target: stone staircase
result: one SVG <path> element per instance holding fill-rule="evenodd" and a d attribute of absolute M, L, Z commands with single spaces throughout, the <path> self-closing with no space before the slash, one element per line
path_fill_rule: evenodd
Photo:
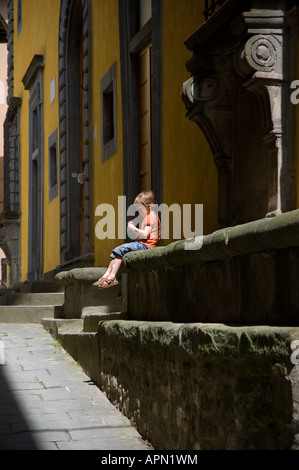
<path fill-rule="evenodd" d="M 0 297 L 0 323 L 41 323 L 49 332 L 74 359 L 94 382 L 98 383 L 99 372 L 98 361 L 98 326 L 101 321 L 126 318 L 126 297 L 123 282 L 108 289 L 99 289 L 91 285 L 105 272 L 106 268 L 78 268 L 60 273 L 56 276 L 56 282 L 51 284 L 45 282 L 20 284 L 16 291 L 4 291 Z"/>
<path fill-rule="evenodd" d="M 53 318 L 59 315 L 63 308 L 64 300 L 64 291 L 42 292 L 34 292 L 34 288 L 30 288 L 26 285 L 25 289 L 18 292 L 8 291 L 0 296 L 0 323 L 40 323 L 43 317 Z M 47 289 L 47 285 L 45 285 L 45 290 Z"/>
<path fill-rule="evenodd" d="M 116 319 L 126 319 L 126 312 L 103 313 L 99 307 L 87 307 L 83 309 L 82 318 L 69 319 L 45 318 L 41 319 L 41 324 L 47 329 L 54 339 L 58 341 L 60 344 L 82 368 L 92 381 L 99 385 L 99 376 L 100 372 L 99 365 L 99 343 L 98 326 L 101 321 Z"/>
<path fill-rule="evenodd" d="M 65 298 L 63 308 L 59 316 L 49 317 L 44 316 L 41 321 L 42 325 L 46 328 L 55 340 L 58 340 L 61 345 L 80 365 L 87 375 L 97 384 L 99 383 L 99 349 L 98 326 L 101 321 L 126 318 L 126 299 L 124 282 L 108 289 L 98 289 L 92 285 L 106 270 L 106 268 L 78 268 L 70 271 L 59 273 L 56 277 L 56 281 L 59 286 L 64 288 Z"/>

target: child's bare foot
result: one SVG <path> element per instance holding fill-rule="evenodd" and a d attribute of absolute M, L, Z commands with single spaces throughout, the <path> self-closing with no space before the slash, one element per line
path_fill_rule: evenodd
<path fill-rule="evenodd" d="M 105 278 L 104 278 L 102 283 L 97 286 L 97 287 L 102 288 L 106 288 L 111 287 L 118 284 L 118 282 L 115 277 L 116 276 L 109 276 Z"/>
<path fill-rule="evenodd" d="M 94 283 L 93 282 L 93 286 L 98 287 L 102 287 L 102 286 L 106 281 L 107 277 L 103 276 L 99 279 L 99 280 Z"/>

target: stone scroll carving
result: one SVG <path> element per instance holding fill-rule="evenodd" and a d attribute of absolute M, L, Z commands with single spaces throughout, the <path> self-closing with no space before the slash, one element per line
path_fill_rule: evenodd
<path fill-rule="evenodd" d="M 199 124 L 208 139 L 214 154 L 215 155 L 225 152 L 229 152 L 228 148 L 224 149 L 223 147 L 227 147 L 224 142 L 221 143 L 218 138 L 218 133 L 224 124 L 219 113 L 220 112 L 224 113 L 224 108 L 222 106 L 224 92 L 221 82 L 213 78 L 202 78 L 196 75 L 184 83 L 181 94 L 187 110 L 187 116 Z M 227 113 L 229 113 L 229 105 L 226 109 Z M 228 140 L 226 138 L 226 144 L 228 144 Z"/>
<path fill-rule="evenodd" d="M 227 73 L 215 73 L 211 76 L 207 76 L 209 70 L 220 70 L 228 67 L 222 64 L 222 59 L 213 57 L 208 63 L 208 68 L 200 67 L 202 74 L 196 74 L 183 84 L 181 95 L 187 110 L 187 117 L 196 123 L 202 130 L 208 141 L 214 156 L 214 162 L 218 171 L 218 219 L 221 226 L 232 224 L 232 215 L 231 211 L 232 203 L 232 173 L 233 151 L 233 111 L 230 80 L 232 80 L 228 69 Z"/>
<path fill-rule="evenodd" d="M 278 38 L 272 35 L 264 36 L 266 35 L 255 35 L 248 40 L 245 45 L 241 47 L 239 57 L 239 68 L 237 62 L 237 67 L 242 75 L 252 72 L 274 73 L 276 78 L 282 79 L 282 45 Z M 240 67 L 241 63 L 244 67 L 244 70 Z"/>

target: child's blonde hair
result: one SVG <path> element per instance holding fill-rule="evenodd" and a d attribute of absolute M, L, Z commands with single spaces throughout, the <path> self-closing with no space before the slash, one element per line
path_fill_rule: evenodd
<path fill-rule="evenodd" d="M 153 191 L 141 191 L 136 197 L 134 201 L 134 204 L 141 204 L 145 206 L 147 206 L 151 204 L 156 204 L 156 198 Z"/>

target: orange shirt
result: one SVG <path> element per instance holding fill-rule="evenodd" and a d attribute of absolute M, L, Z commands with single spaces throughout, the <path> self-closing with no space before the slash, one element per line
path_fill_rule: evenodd
<path fill-rule="evenodd" d="M 156 247 L 159 243 L 161 236 L 161 225 L 160 220 L 158 216 L 154 211 L 150 211 L 150 212 L 143 220 L 141 226 L 141 230 L 144 230 L 148 225 L 151 228 L 150 233 L 148 239 L 141 239 L 139 236 L 138 241 L 139 241 L 150 248 Z"/>

